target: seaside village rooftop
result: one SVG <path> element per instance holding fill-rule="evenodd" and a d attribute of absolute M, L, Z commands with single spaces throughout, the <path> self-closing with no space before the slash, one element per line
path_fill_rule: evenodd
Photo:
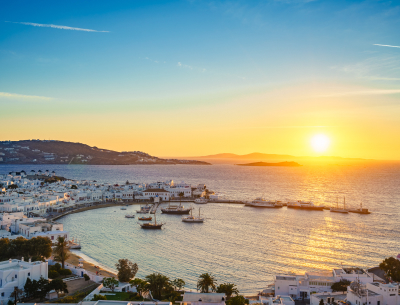
<path fill-rule="evenodd" d="M 137 201 L 159 201 L 180 200 L 179 196 L 182 192 L 185 199 L 206 196 L 218 196 L 207 190 L 205 185 L 192 186 L 183 182 L 179 183 L 172 181 L 148 183 L 132 183 L 116 184 L 85 180 L 77 181 L 57 177 L 54 171 L 32 171 L 28 172 L 22 171 L 0 175 L 0 238 L 14 239 L 20 237 L 27 239 L 41 236 L 49 238 L 54 245 L 59 237 L 64 237 L 71 247 L 76 244 L 70 239 L 69 232 L 59 223 L 53 220 L 59 216 L 74 210 L 100 204 L 108 204 Z M 341 267 L 329 271 L 309 272 L 302 274 L 278 274 L 274 276 L 274 282 L 268 285 L 254 297 L 248 299 L 250 304 L 265 305 L 302 305 L 306 304 L 317 305 L 327 304 L 370 305 L 400 305 L 399 284 L 388 280 L 382 270 L 377 267 L 366 270 L 359 268 L 347 268 Z M 57 263 L 51 258 L 45 261 L 34 261 L 21 259 L 12 259 L 0 262 L 0 305 L 7 305 L 15 288 L 23 289 L 28 278 L 32 280 L 48 279 L 48 267 Z M 95 286 L 79 305 L 144 305 L 148 304 L 171 305 L 171 302 L 160 302 L 150 297 L 148 301 L 141 302 L 104 300 L 92 301 L 96 293 L 106 295 L 112 293 L 101 284 L 105 276 L 85 269 L 80 258 L 77 266 L 66 263 L 65 268 L 71 270 L 72 277 L 63 279 L 70 287 L 75 283 L 76 289 L 80 289 L 86 275 Z M 226 295 L 219 293 L 197 293 L 185 291 L 182 300 L 177 302 L 183 305 L 225 305 Z M 333 292 L 331 286 L 342 280 L 347 280 L 351 283 L 344 292 Z M 116 292 L 136 292 L 136 288 L 128 283 L 119 283 Z M 47 301 L 58 298 L 58 294 L 53 292 L 46 296 Z M 400 255 L 396 258 L 400 260 Z"/>

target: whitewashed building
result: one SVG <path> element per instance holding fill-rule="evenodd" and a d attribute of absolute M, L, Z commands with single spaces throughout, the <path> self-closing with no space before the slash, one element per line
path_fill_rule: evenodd
<path fill-rule="evenodd" d="M 39 261 L 35 262 L 20 260 L 11 260 L 0 262 L 0 305 L 3 304 L 3 305 L 7 304 L 11 294 L 16 286 L 22 290 L 28 277 L 32 280 L 38 280 L 42 277 L 48 280 L 48 266 L 47 262 L 43 262 Z"/>

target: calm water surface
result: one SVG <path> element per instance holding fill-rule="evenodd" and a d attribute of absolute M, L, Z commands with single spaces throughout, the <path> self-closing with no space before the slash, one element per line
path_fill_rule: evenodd
<path fill-rule="evenodd" d="M 158 214 L 157 219 L 167 223 L 164 230 L 152 232 L 140 229 L 136 219 L 125 219 L 124 215 L 137 209 L 135 205 L 124 211 L 116 207 L 94 210 L 68 216 L 60 220 L 71 234 L 81 240 L 83 254 L 109 268 L 113 268 L 119 258 L 127 258 L 139 264 L 138 276 L 142 277 L 156 271 L 173 278 L 183 278 L 189 288 L 195 288 L 198 276 L 204 272 L 213 272 L 219 283 L 232 282 L 238 285 L 240 292 L 251 293 L 263 289 L 276 273 L 292 271 L 299 272 L 334 268 L 343 265 L 366 267 L 375 266 L 386 257 L 400 253 L 400 226 L 399 222 L 400 192 L 400 165 L 391 164 L 362 166 L 305 166 L 296 168 L 252 167 L 239 167 L 231 165 L 196 166 L 187 165 L 169 166 L 76 166 L 58 165 L 41 167 L 35 166 L 0 166 L 0 171 L 42 169 L 56 170 L 57 174 L 73 179 L 94 179 L 100 182 L 151 182 L 172 179 L 178 182 L 184 181 L 193 185 L 204 183 L 208 188 L 233 199 L 253 199 L 259 196 L 277 200 L 296 199 L 310 200 L 328 205 L 336 205 L 337 196 L 342 201 L 344 195 L 348 206 L 358 207 L 361 202 L 374 213 L 369 215 L 331 213 L 327 211 L 298 211 L 285 208 L 275 210 L 257 209 L 231 204 L 217 204 L 197 205 L 190 202 L 184 205 L 194 207 L 197 214 L 199 206 L 207 221 L 203 224 L 182 224 L 180 216 Z"/>

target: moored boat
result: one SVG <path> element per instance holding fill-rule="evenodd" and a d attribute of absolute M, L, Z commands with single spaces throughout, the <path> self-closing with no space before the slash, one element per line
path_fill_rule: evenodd
<path fill-rule="evenodd" d="M 206 198 L 202 197 L 196 199 L 195 198 L 194 203 L 199 204 L 207 204 L 208 202 L 208 200 Z"/>
<path fill-rule="evenodd" d="M 136 213 L 145 214 L 149 213 L 150 209 L 151 211 L 151 206 L 149 205 L 145 205 L 147 206 L 141 206 L 139 211 L 138 209 L 136 212 Z"/>
<path fill-rule="evenodd" d="M 324 206 L 317 206 L 315 205 L 310 201 L 307 202 L 299 200 L 298 201 L 292 202 L 288 202 L 287 204 L 287 208 L 297 209 L 306 210 L 313 210 L 322 211 L 324 208 Z"/>
<path fill-rule="evenodd" d="M 161 209 L 161 212 L 165 214 L 171 214 L 180 215 L 189 214 L 191 210 L 191 208 L 186 208 L 185 210 L 184 206 L 180 205 L 179 206 L 175 205 L 170 205 L 169 203 L 168 207 L 164 208 Z"/>
<path fill-rule="evenodd" d="M 166 224 L 164 223 L 157 223 L 156 218 L 156 214 L 154 214 L 154 219 L 155 219 L 154 223 L 139 223 L 139 225 L 140 225 L 142 229 L 152 229 L 150 230 L 158 229 L 162 229 L 162 226 Z"/>
<path fill-rule="evenodd" d="M 195 223 L 202 223 L 204 222 L 204 218 L 202 218 L 200 212 L 200 207 L 199 209 L 199 216 L 197 217 L 192 215 L 192 209 L 191 211 L 191 215 L 186 217 L 184 217 L 182 218 L 182 222 Z"/>
<path fill-rule="evenodd" d="M 139 218 L 138 219 L 138 220 L 145 221 L 151 221 L 152 219 L 152 217 L 141 217 Z"/>
<path fill-rule="evenodd" d="M 125 218 L 135 218 L 135 215 L 133 214 L 127 214 L 126 213 Z"/>
<path fill-rule="evenodd" d="M 279 201 L 275 201 L 265 200 L 264 198 L 260 197 L 252 201 L 251 203 L 248 202 L 244 205 L 247 206 L 259 208 L 282 208 L 283 206 L 281 202 Z"/>
<path fill-rule="evenodd" d="M 353 209 L 349 209 L 350 214 L 351 213 L 366 214 L 371 214 L 371 213 L 368 209 L 364 208 L 362 208 L 362 202 L 360 205 L 360 208 Z"/>
<path fill-rule="evenodd" d="M 338 204 L 338 200 L 337 203 L 337 207 L 335 208 L 336 207 L 331 207 L 330 210 L 330 212 L 341 213 L 349 213 L 349 210 L 345 208 L 345 197 L 344 199 L 344 204 L 343 208 L 339 208 Z"/>

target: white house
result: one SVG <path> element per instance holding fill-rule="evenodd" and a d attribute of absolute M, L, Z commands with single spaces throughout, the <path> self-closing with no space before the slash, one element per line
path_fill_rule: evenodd
<path fill-rule="evenodd" d="M 347 293 L 339 292 L 328 292 L 326 293 L 321 293 L 311 294 L 310 301 L 310 305 L 319 305 L 321 300 L 322 300 L 325 305 L 336 303 L 340 301 L 345 301 L 347 297 Z"/>
<path fill-rule="evenodd" d="M 43 262 L 39 261 L 35 262 L 21 260 L 11 260 L 0 262 L 0 304 L 7 304 L 11 294 L 14 290 L 14 287 L 18 286 L 19 289 L 23 289 L 28 277 L 32 280 L 38 280 L 42 277 L 48 280 L 48 266 L 47 262 Z"/>
<path fill-rule="evenodd" d="M 163 189 L 147 189 L 143 191 L 143 196 L 149 199 L 152 197 L 154 198 L 158 196 L 162 201 L 169 201 L 170 199 L 170 193 L 167 191 Z"/>
<path fill-rule="evenodd" d="M 179 302 L 182 305 L 225 305 L 226 295 L 223 293 L 199 293 L 185 292 L 183 296 L 183 300 Z"/>

